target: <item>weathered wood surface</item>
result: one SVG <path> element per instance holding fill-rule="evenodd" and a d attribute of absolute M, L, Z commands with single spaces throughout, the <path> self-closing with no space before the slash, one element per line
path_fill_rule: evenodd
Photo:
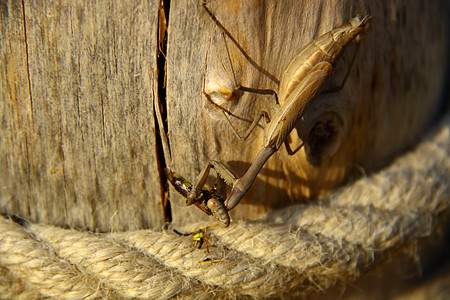
<path fill-rule="evenodd" d="M 357 14 L 373 15 L 373 25 L 364 37 L 349 77 L 341 93 L 343 97 L 328 101 L 317 107 L 319 115 L 327 110 L 326 105 L 338 106 L 338 111 L 346 123 L 341 146 L 333 156 L 317 165 L 310 165 L 303 150 L 290 157 L 283 147 L 268 161 L 253 185 L 239 205 L 230 214 L 236 218 L 253 218 L 264 211 L 324 194 L 341 183 L 353 173 L 368 172 L 385 164 L 395 155 L 414 144 L 435 114 L 439 100 L 446 57 L 445 46 L 445 1 L 420 2 L 402 1 L 243 1 L 209 1 L 208 7 L 258 66 L 279 79 L 290 60 L 305 45 L 318 36 L 347 21 Z M 231 41 L 227 38 L 237 82 L 234 81 L 221 31 L 197 1 L 173 1 L 171 9 L 168 62 L 168 124 L 173 160 L 169 165 L 193 182 L 208 160 L 227 161 L 239 176 L 243 175 L 261 147 L 263 130 L 259 128 L 243 143 L 237 139 L 220 111 L 201 94 L 205 74 L 206 91 L 210 94 L 222 87 L 234 87 L 238 84 L 251 87 L 277 89 L 277 85 L 250 63 Z M 251 120 L 274 99 L 269 96 L 244 94 L 240 99 L 222 105 L 235 114 Z M 230 117 L 231 121 L 242 133 L 250 124 Z M 179 215 L 175 210 L 175 219 L 186 220 L 187 212 L 180 201 Z M 348 61 L 353 53 L 349 52 Z"/>
<path fill-rule="evenodd" d="M 157 85 L 154 72 L 157 51 L 156 28 L 158 1 L 111 1 L 44 1 L 30 2 L 10 1 L 1 5 L 1 89 L 0 112 L 1 125 L 0 158 L 0 204 L 2 213 L 17 214 L 35 221 L 101 230 L 137 229 L 161 224 L 160 193 L 155 156 L 155 138 L 153 114 L 153 102 Z"/>
<path fill-rule="evenodd" d="M 0 104 L 0 213 L 18 214 L 33 221 L 105 231 L 162 226 L 161 193 L 155 143 L 154 101 L 158 95 L 156 70 L 158 1 L 102 2 L 79 1 L 33 3 L 12 1 L 1 3 L 0 70 L 1 89 Z M 293 156 L 288 156 L 284 147 L 269 160 L 252 188 L 231 215 L 236 218 L 253 217 L 269 209 L 323 194 L 340 184 L 357 170 L 370 171 L 388 162 L 392 157 L 415 143 L 437 111 L 446 59 L 445 38 L 445 1 L 321 1 L 212 1 L 208 6 L 259 68 L 255 68 L 227 37 L 237 84 L 253 87 L 277 89 L 277 84 L 261 72 L 260 67 L 278 79 L 293 56 L 314 38 L 360 13 L 373 15 L 375 22 L 364 37 L 348 80 L 339 98 L 327 100 L 345 116 L 345 128 L 340 147 L 334 155 L 317 165 L 310 164 L 303 149 Z M 201 94 L 204 76 L 207 90 L 212 92 L 218 85 L 235 86 L 221 31 L 196 0 L 171 1 L 168 35 L 167 72 L 167 122 L 171 156 L 165 151 L 165 163 L 193 182 L 206 162 L 211 159 L 229 162 L 239 176 L 247 169 L 260 147 L 263 131 L 260 127 L 244 143 L 237 140 L 221 112 Z M 268 96 L 245 94 L 236 101 L 223 104 L 236 115 L 251 119 L 273 99 Z M 185 207 L 182 200 L 170 189 L 174 220 L 184 222 L 200 218 L 212 221 L 194 207 Z M 249 124 L 231 117 L 233 124 L 242 132 Z M 292 144 L 298 143 L 298 134 L 294 134 Z M 319 116 L 324 103 L 315 108 Z"/>

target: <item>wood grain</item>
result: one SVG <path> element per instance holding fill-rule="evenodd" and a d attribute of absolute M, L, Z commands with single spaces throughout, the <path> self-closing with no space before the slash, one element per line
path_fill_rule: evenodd
<path fill-rule="evenodd" d="M 161 225 L 160 193 L 155 157 L 155 127 L 153 117 L 153 103 L 156 87 L 155 69 L 157 49 L 156 38 L 157 3 L 144 1 L 120 2 L 60 1 L 25 2 L 25 8 L 20 1 L 10 1 L 2 6 L 1 67 L 2 96 L 0 114 L 2 122 L 0 147 L 1 209 L 3 213 L 17 214 L 35 221 L 104 231 L 134 229 Z"/>
<path fill-rule="evenodd" d="M 167 109 L 167 113 L 168 145 L 164 145 L 164 158 L 156 156 L 156 144 L 162 132 L 156 132 L 154 102 L 159 97 L 157 65 L 158 41 L 158 1 L 89 1 L 31 2 L 6 1 L 0 4 L 1 21 L 0 50 L 0 213 L 17 214 L 33 221 L 103 231 L 159 227 L 163 224 L 161 204 L 164 192 L 160 185 L 161 166 L 165 164 L 193 182 L 208 160 L 226 161 L 241 176 L 249 166 L 261 145 L 263 129 L 259 128 L 244 142 L 237 140 L 222 112 L 202 95 L 202 90 L 232 89 L 238 85 L 276 90 L 281 73 L 295 54 L 308 42 L 358 14 L 373 15 L 373 24 L 362 40 L 348 80 L 340 93 L 324 100 L 310 111 L 309 117 L 322 114 L 327 105 L 344 110 L 345 128 L 339 149 L 330 157 L 318 163 L 312 163 L 304 149 L 290 157 L 283 147 L 268 161 L 252 188 L 232 213 L 233 218 L 253 218 L 274 208 L 324 195 L 355 175 L 374 170 L 388 163 L 396 155 L 412 146 L 437 115 L 446 64 L 446 1 L 364 1 L 284 0 L 210 1 L 208 7 L 236 40 L 248 57 L 226 36 L 196 0 L 171 1 L 168 28 L 168 37 L 166 98 L 162 97 L 162 110 Z M 274 101 L 273 97 L 245 93 L 221 104 L 235 115 L 250 120 Z M 169 190 L 175 222 L 186 222 L 201 219 L 214 221 L 194 207 L 186 207 L 173 190 Z M 300 122 L 290 139 L 293 146 L 297 145 L 304 129 Z M 242 133 L 249 123 L 230 116 L 233 125 Z M 336 74 L 338 78 L 356 50 L 350 49 Z M 225 39 L 230 51 L 230 59 L 226 53 Z"/>
<path fill-rule="evenodd" d="M 253 218 L 271 209 L 326 194 L 351 176 L 369 172 L 386 164 L 397 154 L 413 145 L 435 115 L 438 107 L 444 69 L 445 45 L 444 1 L 430 3 L 359 1 L 209 1 L 208 7 L 254 62 L 249 61 L 232 41 L 225 37 L 232 59 L 228 58 L 225 42 L 219 27 L 196 1 L 177 1 L 171 7 L 168 71 L 168 121 L 173 160 L 167 164 L 193 182 L 208 160 L 227 161 L 239 176 L 243 175 L 261 147 L 264 129 L 258 128 L 244 143 L 237 139 L 225 119 L 223 113 L 202 96 L 203 80 L 208 94 L 215 90 L 228 89 L 241 85 L 257 88 L 277 89 L 277 82 L 269 78 L 261 69 L 279 79 L 290 60 L 307 43 L 358 14 L 369 14 L 373 16 L 372 27 L 363 38 L 348 80 L 339 95 L 325 103 L 346 107 L 346 127 L 341 146 L 333 156 L 316 165 L 310 164 L 304 149 L 290 157 L 283 147 L 267 162 L 252 187 L 241 202 L 230 214 L 235 218 Z M 245 94 L 234 101 L 223 100 L 220 104 L 238 116 L 251 120 L 274 99 L 269 96 Z M 175 220 L 188 221 L 187 215 L 194 209 L 185 209 L 181 200 L 178 211 L 174 211 Z M 233 125 L 243 134 L 249 123 L 230 116 Z M 349 50 L 340 67 L 350 60 L 355 51 Z M 295 145 L 299 145 L 298 134 L 294 132 L 291 136 Z M 236 76 L 236 82 L 230 65 L 230 59 Z M 319 105 L 316 110 L 327 109 Z"/>

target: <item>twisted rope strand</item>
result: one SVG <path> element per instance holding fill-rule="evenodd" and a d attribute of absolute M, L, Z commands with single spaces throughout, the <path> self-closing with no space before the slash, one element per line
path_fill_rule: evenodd
<path fill-rule="evenodd" d="M 347 283 L 356 279 L 363 272 L 375 265 L 395 250 L 410 245 L 422 237 L 432 234 L 449 208 L 450 183 L 450 115 L 438 131 L 419 145 L 415 150 L 397 159 L 391 166 L 340 189 L 325 199 L 306 205 L 294 205 L 275 211 L 257 221 L 236 221 L 228 228 L 215 228 L 209 231 L 215 237 L 210 237 L 210 253 L 197 249 L 191 238 L 179 236 L 171 232 L 148 230 L 108 234 L 95 234 L 37 224 L 27 223 L 22 227 L 4 217 L 0 217 L 0 291 L 16 288 L 8 293 L 13 297 L 51 297 L 68 299 L 93 298 L 141 298 L 166 299 L 174 297 L 187 298 L 225 297 L 230 298 L 277 296 L 292 296 L 330 287 L 338 283 Z M 185 224 L 184 232 L 203 227 L 205 223 Z"/>

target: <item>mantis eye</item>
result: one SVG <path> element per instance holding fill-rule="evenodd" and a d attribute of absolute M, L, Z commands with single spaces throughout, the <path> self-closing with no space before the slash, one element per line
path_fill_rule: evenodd
<path fill-rule="evenodd" d="M 230 223 L 230 219 L 227 210 L 224 205 L 220 200 L 213 198 L 212 198 L 208 200 L 207 205 L 208 207 L 211 211 L 218 221 L 220 226 L 224 227 L 228 227 Z"/>

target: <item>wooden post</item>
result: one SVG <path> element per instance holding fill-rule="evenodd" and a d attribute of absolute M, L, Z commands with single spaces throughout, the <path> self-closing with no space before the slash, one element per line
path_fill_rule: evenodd
<path fill-rule="evenodd" d="M 263 132 L 259 127 L 244 143 L 237 140 L 222 112 L 201 94 L 204 87 L 210 92 L 239 85 L 277 90 L 277 81 L 293 56 L 307 43 L 358 14 L 373 15 L 373 24 L 362 40 L 348 79 L 338 98 L 321 102 L 310 115 L 321 116 L 330 107 L 338 107 L 345 125 L 340 146 L 332 156 L 318 162 L 311 162 L 307 147 L 290 157 L 283 147 L 269 160 L 241 203 L 230 214 L 235 218 L 252 218 L 271 209 L 325 194 L 361 170 L 368 172 L 386 164 L 396 155 L 414 144 L 436 115 L 441 101 L 440 96 L 446 64 L 446 1 L 421 2 L 401 1 L 280 1 L 210 1 L 208 7 L 233 37 L 248 57 L 226 36 L 206 12 L 198 0 L 171 0 L 169 14 L 165 98 L 161 95 L 161 66 L 157 65 L 160 14 L 158 1 L 105 1 L 95 2 L 80 0 L 36 3 L 9 1 L 1 5 L 0 60 L 0 209 L 2 213 L 17 214 L 33 221 L 103 231 L 158 227 L 163 224 L 162 202 L 169 187 L 163 186 L 162 167 L 167 165 L 193 182 L 206 162 L 213 159 L 228 162 L 238 175 L 243 174 L 260 148 Z M 219 103 L 243 119 L 251 120 L 272 101 L 273 97 L 246 93 L 233 100 Z M 184 202 L 169 188 L 174 221 L 185 222 L 200 218 L 214 222 L 194 207 L 185 207 Z M 250 123 L 230 116 L 230 121 L 243 132 Z M 298 143 L 302 129 L 300 124 L 290 139 L 294 147 Z M 338 66 L 341 71 L 356 52 L 354 47 Z M 154 118 L 162 109 L 168 115 L 159 126 Z M 164 141 L 163 126 L 167 126 L 168 145 Z M 158 98 L 162 106 L 155 109 Z M 230 51 L 228 58 L 225 41 Z"/>

